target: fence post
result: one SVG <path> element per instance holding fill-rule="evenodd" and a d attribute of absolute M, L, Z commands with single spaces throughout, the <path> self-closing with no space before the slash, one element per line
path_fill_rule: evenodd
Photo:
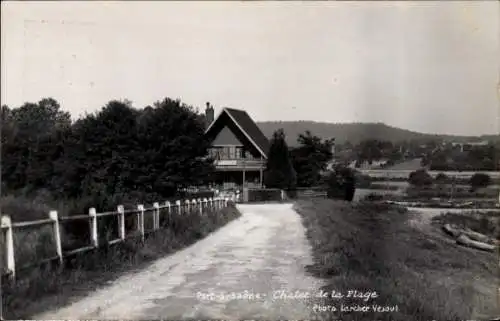
<path fill-rule="evenodd" d="M 223 202 L 224 205 L 222 206 L 227 206 L 229 201 L 229 198 L 226 197 L 224 200 L 224 204 Z"/>
<path fill-rule="evenodd" d="M 209 211 L 212 211 L 213 210 L 212 206 L 213 208 L 213 199 L 211 196 L 208 200 L 208 207 Z"/>
<path fill-rule="evenodd" d="M 196 199 L 192 199 L 191 204 L 192 202 L 192 212 L 194 212 L 197 208 L 198 203 L 197 203 Z"/>
<path fill-rule="evenodd" d="M 198 207 L 199 208 L 197 208 L 201 215 L 202 211 L 201 213 L 200 208 L 202 206 L 201 202 L 203 201 L 199 198 L 194 200 L 196 201 L 196 203 Z"/>
<path fill-rule="evenodd" d="M 167 208 L 168 214 L 166 215 L 171 216 L 171 203 L 168 201 L 165 202 L 165 207 Z"/>
<path fill-rule="evenodd" d="M 5 243 L 7 258 L 6 257 L 7 269 L 10 273 L 10 278 L 13 282 L 15 279 L 15 272 L 16 274 L 15 265 L 15 257 L 14 250 L 13 233 L 12 222 L 10 216 L 5 215 L 1 217 L 1 228 L 6 230 L 6 245 Z M 3 272 L 1 270 L 0 274 Z M 3 257 L 2 260 L 3 262 Z"/>
<path fill-rule="evenodd" d="M 141 239 L 144 243 L 145 238 L 144 231 L 144 206 L 141 204 L 139 204 L 137 208 L 138 210 L 138 229 L 140 233 Z"/>
<path fill-rule="evenodd" d="M 178 213 L 176 214 L 180 215 L 181 213 L 181 201 L 179 200 L 178 199 L 175 203 L 178 209 Z"/>
<path fill-rule="evenodd" d="M 185 204 L 186 214 L 190 213 L 191 208 L 190 203 L 190 201 L 189 200 L 185 200 Z"/>
<path fill-rule="evenodd" d="M 49 217 L 53 222 L 53 227 L 54 239 L 56 247 L 56 251 L 59 261 L 59 262 L 62 266 L 63 260 L 62 248 L 61 241 L 60 230 L 58 218 L 58 212 L 54 210 L 53 210 L 49 212 Z"/>
<path fill-rule="evenodd" d="M 124 206 L 122 205 L 118 205 L 117 209 L 119 217 L 119 222 L 118 220 L 119 228 L 119 236 L 121 240 L 125 240 L 125 223 Z"/>
<path fill-rule="evenodd" d="M 207 198 L 203 198 L 202 203 L 202 211 L 201 209 L 202 213 L 204 209 L 207 213 L 208 211 L 208 200 Z"/>
<path fill-rule="evenodd" d="M 155 230 L 159 229 L 159 204 L 160 203 L 156 202 L 153 204 L 154 210 L 154 225 L 153 229 Z"/>
<path fill-rule="evenodd" d="M 99 244 L 98 239 L 97 221 L 96 210 L 95 208 L 90 208 L 89 211 L 90 220 L 91 230 L 91 242 L 94 247 L 97 248 Z"/>

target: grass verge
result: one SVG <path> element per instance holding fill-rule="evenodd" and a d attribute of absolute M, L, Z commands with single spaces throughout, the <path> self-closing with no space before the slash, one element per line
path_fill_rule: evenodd
<path fill-rule="evenodd" d="M 197 211 L 192 213 L 179 215 L 174 213 L 163 228 L 148 235 L 144 243 L 136 238 L 128 239 L 124 242 L 109 246 L 105 246 L 90 252 L 84 252 L 66 259 L 62 269 L 49 264 L 41 266 L 18 273 L 19 278 L 16 284 L 3 284 L 3 298 L 4 318 L 9 319 L 26 319 L 35 314 L 51 309 L 63 306 L 74 300 L 87 294 L 117 278 L 125 273 L 144 268 L 153 261 L 190 245 L 201 239 L 240 216 L 239 212 L 234 205 L 230 205 L 217 212 L 211 212 L 200 215 Z"/>
<path fill-rule="evenodd" d="M 313 248 L 314 263 L 310 268 L 310 272 L 318 277 L 326 279 L 326 284 L 323 290 L 328 293 L 334 290 L 347 295 L 349 290 L 357 290 L 363 292 L 376 292 L 378 297 L 366 301 L 345 296 L 341 298 L 326 298 L 323 304 L 335 307 L 337 311 L 328 313 L 325 317 L 331 320 L 335 319 L 364 321 L 381 320 L 451 320 L 480 319 L 500 312 L 496 304 L 496 287 L 498 280 L 495 254 L 466 250 L 415 229 L 407 223 L 409 215 L 405 209 L 367 202 L 352 204 L 330 200 L 298 201 L 295 209 L 301 215 Z M 354 312 L 340 311 L 348 307 L 365 306 L 369 308 L 366 312 Z M 393 312 L 377 312 L 372 310 L 375 305 L 392 308 Z"/>

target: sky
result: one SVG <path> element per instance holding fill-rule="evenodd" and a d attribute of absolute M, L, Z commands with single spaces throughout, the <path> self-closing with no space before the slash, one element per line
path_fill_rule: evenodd
<path fill-rule="evenodd" d="M 428 133 L 474 135 L 500 134 L 500 4 L 496 1 L 433 2 L 429 1 L 377 2 L 332 1 L 328 2 L 270 1 L 234 2 L 162 2 L 61 1 L 55 2 L 1 1 L 1 103 L 13 107 L 53 96 L 75 119 L 86 112 L 96 112 L 112 99 L 129 99 L 137 107 L 144 107 L 166 97 L 175 98 L 204 110 L 205 102 L 210 101 L 218 112 L 224 106 L 246 110 L 256 121 L 275 120 L 309 120 L 338 123 L 349 122 L 383 122 L 392 126 Z"/>

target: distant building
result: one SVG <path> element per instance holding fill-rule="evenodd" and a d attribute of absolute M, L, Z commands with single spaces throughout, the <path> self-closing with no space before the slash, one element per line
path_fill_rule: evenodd
<path fill-rule="evenodd" d="M 451 143 L 453 147 L 460 147 L 460 151 L 462 152 L 471 150 L 471 148 L 476 147 L 485 146 L 489 145 L 490 142 L 487 140 L 482 140 L 484 141 L 472 142 L 464 142 L 466 143 L 460 142 L 453 142 Z"/>
<path fill-rule="evenodd" d="M 263 172 L 265 169 L 269 148 L 269 140 L 262 132 L 246 111 L 232 108 L 223 108 L 218 115 L 214 119 L 214 111 L 213 107 L 208 102 L 205 114 L 207 119 L 207 128 L 204 134 L 211 140 L 211 147 L 208 155 L 215 159 L 215 164 L 216 170 L 214 180 L 214 184 L 220 188 L 225 189 L 246 187 L 259 187 L 263 186 Z"/>

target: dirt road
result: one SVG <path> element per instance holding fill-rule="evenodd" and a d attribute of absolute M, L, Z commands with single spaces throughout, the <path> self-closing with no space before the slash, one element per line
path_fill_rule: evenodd
<path fill-rule="evenodd" d="M 108 286 L 77 302 L 62 309 L 34 316 L 35 319 L 228 319 L 309 319 L 313 314 L 310 300 L 303 298 L 305 292 L 316 294 L 322 282 L 306 274 L 305 266 L 312 263 L 309 246 L 298 214 L 293 211 L 291 204 L 262 205 L 242 205 L 238 207 L 242 213 L 242 217 L 188 248 L 175 254 L 157 261 L 146 270 L 120 278 Z"/>

